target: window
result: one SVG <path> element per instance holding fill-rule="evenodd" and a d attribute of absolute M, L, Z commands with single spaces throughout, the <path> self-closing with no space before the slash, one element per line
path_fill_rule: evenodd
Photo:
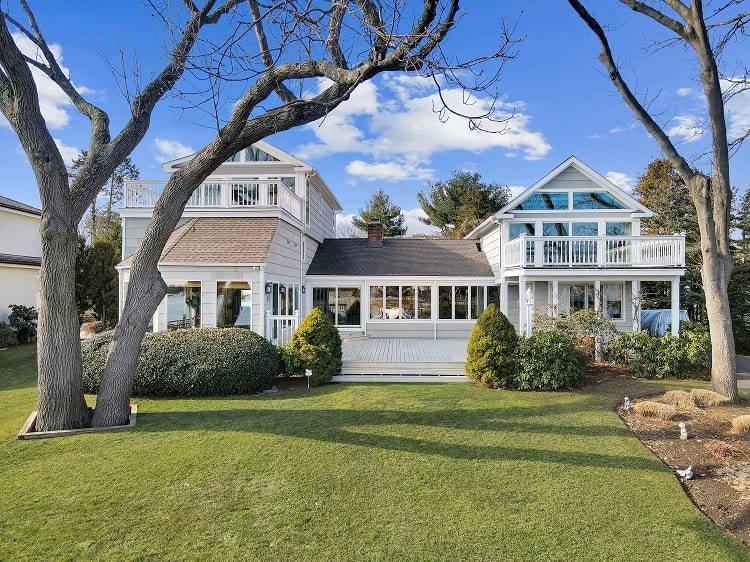
<path fill-rule="evenodd" d="M 521 236 L 522 233 L 528 236 L 535 236 L 535 223 L 509 223 L 509 236 L 511 241 Z"/>
<path fill-rule="evenodd" d="M 250 147 L 245 149 L 244 153 L 246 162 L 258 162 L 279 161 L 278 159 L 270 155 L 264 151 L 254 146 Z"/>
<path fill-rule="evenodd" d="M 383 287 L 379 286 L 370 287 L 370 319 L 383 319 Z"/>
<path fill-rule="evenodd" d="M 598 235 L 598 224 L 595 222 L 575 222 L 571 224 L 572 230 L 572 236 L 585 236 L 594 237 Z"/>
<path fill-rule="evenodd" d="M 216 317 L 216 327 L 240 327 L 251 328 L 252 310 L 252 294 L 250 282 L 217 282 Z"/>
<path fill-rule="evenodd" d="M 487 307 L 491 304 L 495 304 L 499 308 L 501 303 L 500 302 L 500 287 L 496 285 L 487 287 Z"/>
<path fill-rule="evenodd" d="M 361 325 L 361 308 L 360 287 L 331 287 L 321 288 L 317 287 L 313 289 L 313 307 L 318 308 L 324 312 L 334 325 L 339 326 L 357 326 Z"/>
<path fill-rule="evenodd" d="M 531 195 L 516 207 L 517 210 L 557 210 L 569 208 L 569 196 L 568 192 L 556 192 L 548 193 L 538 192 Z"/>
<path fill-rule="evenodd" d="M 623 298 L 624 288 L 622 284 L 606 284 L 602 286 L 604 295 L 604 312 L 607 318 L 616 319 L 623 319 Z"/>
<path fill-rule="evenodd" d="M 201 282 L 197 281 L 190 281 L 179 284 L 173 284 L 168 287 L 166 296 L 167 300 L 167 329 L 174 329 L 200 327 Z"/>
<path fill-rule="evenodd" d="M 607 192 L 573 192 L 573 209 L 627 209 L 625 205 Z"/>
<path fill-rule="evenodd" d="M 285 176 L 280 178 L 281 183 L 283 184 L 293 192 L 296 192 L 296 178 L 293 176 Z"/>
<path fill-rule="evenodd" d="M 595 309 L 595 304 L 594 299 L 595 295 L 594 286 L 590 285 L 570 285 L 570 311 L 584 310 L 589 309 Z"/>
<path fill-rule="evenodd" d="M 477 319 L 484 309 L 484 305 L 485 301 L 484 297 L 485 287 L 483 286 L 470 286 L 471 294 L 471 319 Z"/>
<path fill-rule="evenodd" d="M 419 286 L 417 289 L 417 319 L 431 319 L 431 286 Z"/>
<path fill-rule="evenodd" d="M 453 286 L 440 286 L 438 292 L 439 319 L 453 319 Z"/>
<path fill-rule="evenodd" d="M 628 222 L 606 222 L 606 236 L 628 236 L 632 235 L 632 223 Z"/>

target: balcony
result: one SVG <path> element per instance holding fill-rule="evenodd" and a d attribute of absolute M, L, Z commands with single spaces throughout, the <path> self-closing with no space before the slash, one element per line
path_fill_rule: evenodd
<path fill-rule="evenodd" d="M 505 244 L 503 248 L 503 262 L 505 269 L 518 268 L 646 268 L 685 267 L 685 236 L 618 236 L 584 237 L 532 237 L 522 236 Z"/>
<path fill-rule="evenodd" d="M 280 180 L 252 180 L 221 181 L 204 183 L 197 188 L 187 203 L 185 209 L 280 209 L 299 220 L 304 220 L 302 199 L 293 190 Z M 124 207 L 128 209 L 153 208 L 167 183 L 163 181 L 126 180 L 125 187 Z"/>

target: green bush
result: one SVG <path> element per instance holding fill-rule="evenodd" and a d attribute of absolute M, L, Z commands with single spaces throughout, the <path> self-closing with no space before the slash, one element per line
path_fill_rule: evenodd
<path fill-rule="evenodd" d="M 576 351 L 576 347 L 572 338 L 563 332 L 556 330 L 541 332 L 534 332 L 530 338 L 522 338 L 519 343 L 518 352 L 518 370 L 514 383 L 514 387 L 520 390 L 552 390 L 577 388 L 582 385 L 584 378 L 584 367 Z"/>
<path fill-rule="evenodd" d="M 37 324 L 38 314 L 35 308 L 22 305 L 8 305 L 12 312 L 8 317 L 8 322 L 10 326 L 15 332 L 19 342 L 29 342 L 36 338 L 37 330 Z"/>
<path fill-rule="evenodd" d="M 143 341 L 133 388 L 133 396 L 214 396 L 250 394 L 269 388 L 278 368 L 278 357 L 274 346 L 256 333 L 240 328 L 203 328 L 186 330 L 164 331 L 146 334 Z M 114 331 L 100 333 L 82 344 L 83 381 L 85 392 L 97 393 L 109 345 L 113 339 Z"/>
<path fill-rule="evenodd" d="M 8 323 L 4 321 L 0 321 L 0 348 L 4 348 L 18 345 L 18 340 L 15 332 Z"/>
<path fill-rule="evenodd" d="M 610 348 L 619 333 L 613 320 L 591 309 L 575 310 L 569 314 L 556 317 L 538 315 L 534 317 L 534 327 L 540 331 L 558 330 L 572 338 L 582 359 L 589 360 L 595 359 L 600 360 L 606 359 Z"/>
<path fill-rule="evenodd" d="M 676 338 L 669 333 L 661 337 L 651 337 L 647 331 L 623 333 L 617 337 L 609 357 L 614 362 L 628 367 L 636 377 L 652 379 L 663 379 L 668 377 L 685 378 L 706 376 L 710 370 L 710 339 L 705 329 L 700 323 L 682 322 L 680 328 L 680 338 Z"/>
<path fill-rule="evenodd" d="M 738 352 L 750 353 L 750 262 L 736 264 L 733 270 L 727 290 L 729 301 L 735 345 Z"/>
<path fill-rule="evenodd" d="M 277 347 L 277 350 L 279 358 L 279 376 L 303 375 L 304 371 L 304 367 L 299 353 L 297 349 L 289 344 Z"/>
<path fill-rule="evenodd" d="M 470 335 L 467 349 L 466 374 L 482 385 L 493 388 L 506 388 L 511 386 L 516 374 L 516 352 L 518 344 L 518 338 L 512 325 L 507 318 L 495 304 L 490 304 L 479 317 Z"/>
<path fill-rule="evenodd" d="M 312 369 L 312 375 L 309 382 L 313 386 L 318 386 L 331 380 L 332 376 L 341 372 L 342 360 L 342 346 L 340 336 L 337 329 L 320 309 L 314 308 L 306 317 L 294 333 L 288 346 L 293 351 L 285 352 L 285 360 L 292 354 L 296 353 L 300 360 L 303 369 Z"/>

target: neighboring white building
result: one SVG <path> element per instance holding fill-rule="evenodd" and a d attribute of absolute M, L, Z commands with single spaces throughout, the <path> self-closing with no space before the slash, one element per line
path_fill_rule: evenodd
<path fill-rule="evenodd" d="M 159 268 L 171 290 L 154 316 L 154 330 L 198 326 L 245 325 L 277 343 L 283 340 L 311 308 L 319 306 L 342 332 L 360 332 L 375 337 L 467 338 L 478 316 L 491 301 L 499 304 L 518 331 L 530 331 L 534 314 L 564 314 L 581 307 L 602 310 L 622 331 L 639 327 L 641 281 L 671 281 L 673 319 L 679 314 L 679 279 L 684 273 L 684 236 L 640 236 L 640 219 L 652 214 L 647 208 L 572 156 L 461 240 L 382 238 L 382 225 L 372 224 L 367 239 L 335 239 L 335 215 L 342 207 L 313 167 L 261 141 L 224 164 L 196 190 L 162 255 Z M 123 256 L 134 252 L 165 182 L 127 181 L 123 210 Z M 119 265 L 122 296 L 129 280 L 129 258 Z M 164 164 L 165 171 L 175 171 L 190 157 Z"/>
<path fill-rule="evenodd" d="M 41 242 L 39 230 L 42 211 L 28 205 L 0 196 L 0 321 L 6 321 L 10 312 L 9 305 L 15 304 L 38 307 L 38 280 L 41 263 Z"/>

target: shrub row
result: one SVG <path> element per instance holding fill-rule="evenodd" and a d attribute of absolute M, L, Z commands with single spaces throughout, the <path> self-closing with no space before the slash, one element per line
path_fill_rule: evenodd
<path fill-rule="evenodd" d="M 269 387 L 278 369 L 278 357 L 274 346 L 258 334 L 242 328 L 203 328 L 147 333 L 143 340 L 133 387 L 133 396 L 207 396 L 251 394 Z M 83 381 L 85 392 L 98 393 L 102 373 L 114 331 L 100 333 L 82 344 Z"/>
<path fill-rule="evenodd" d="M 493 303 L 480 316 L 470 336 L 467 352 L 466 373 L 481 384 L 494 388 L 511 388 L 521 390 L 547 390 L 570 389 L 581 386 L 584 379 L 584 370 L 573 340 L 570 336 L 558 330 L 536 332 L 529 338 L 519 339 L 507 318 Z"/>
<path fill-rule="evenodd" d="M 610 359 L 614 362 L 628 367 L 636 377 L 651 379 L 662 379 L 668 377 L 684 378 L 705 377 L 710 373 L 710 337 L 703 325 L 695 322 L 680 322 L 680 338 L 676 338 L 668 333 L 661 337 L 651 337 L 647 331 L 623 333 L 616 338 L 610 353 Z"/>

